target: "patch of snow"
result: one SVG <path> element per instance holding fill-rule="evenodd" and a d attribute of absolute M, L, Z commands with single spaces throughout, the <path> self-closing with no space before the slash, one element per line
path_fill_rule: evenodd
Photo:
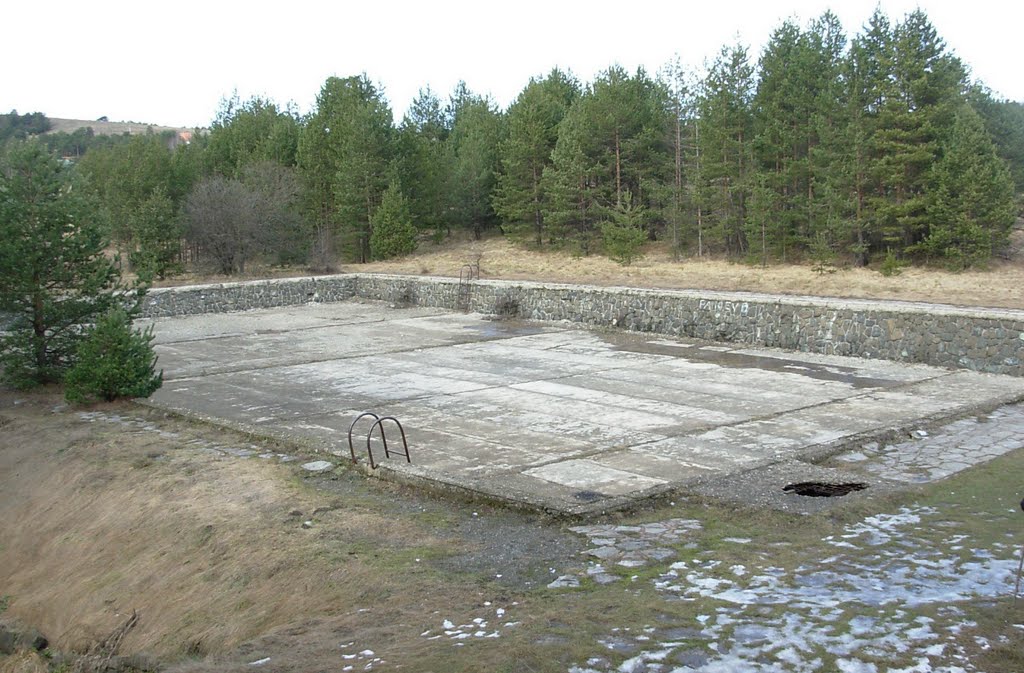
<path fill-rule="evenodd" d="M 837 673 L 882 673 L 876 661 L 902 660 L 913 664 L 901 669 L 883 668 L 886 673 L 977 673 L 953 635 L 971 626 L 955 603 L 975 598 L 1005 595 L 1012 589 L 1018 563 L 1012 548 L 973 549 L 968 535 L 957 535 L 939 544 L 914 533 L 941 527 L 937 509 L 907 506 L 897 512 L 868 517 L 823 540 L 826 545 L 845 550 L 790 570 L 752 563 L 728 566 L 707 558 L 675 562 L 652 583 L 667 599 L 700 601 L 715 613 L 698 615 L 694 624 L 699 637 L 707 641 L 707 651 L 675 671 L 691 670 L 703 673 L 828 671 L 818 652 L 834 655 Z M 676 654 L 675 660 L 693 650 L 693 642 L 663 643 L 657 633 L 644 629 L 645 635 L 624 641 L 641 649 L 620 665 L 618 671 L 668 671 L 660 662 Z M 936 618 L 916 617 L 907 611 L 922 605 L 937 605 Z M 950 555 L 948 541 L 955 538 L 971 553 Z M 982 649 L 991 645 L 982 638 L 977 643 Z M 623 635 L 630 629 L 612 628 Z"/>

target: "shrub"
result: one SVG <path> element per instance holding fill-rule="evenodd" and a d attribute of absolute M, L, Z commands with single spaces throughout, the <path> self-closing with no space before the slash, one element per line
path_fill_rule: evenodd
<path fill-rule="evenodd" d="M 901 275 L 903 265 L 890 248 L 878 271 L 884 276 L 889 277 Z"/>
<path fill-rule="evenodd" d="M 823 233 L 819 233 L 810 243 L 809 250 L 809 254 L 814 263 L 812 270 L 819 275 L 831 274 L 837 272 L 836 263 L 836 253 L 834 248 L 827 236 Z"/>
<path fill-rule="evenodd" d="M 600 227 L 605 253 L 613 260 L 624 266 L 628 266 L 635 260 L 642 256 L 641 249 L 647 238 L 643 225 L 645 214 L 643 206 L 634 206 L 632 194 L 628 191 L 623 194 L 622 201 L 609 211 L 610 219 L 601 223 Z"/>
<path fill-rule="evenodd" d="M 382 197 L 382 202 L 373 217 L 373 228 L 370 238 L 371 255 L 373 259 L 380 260 L 409 254 L 415 250 L 417 231 L 412 222 L 408 202 L 396 182 L 392 182 Z"/>
<path fill-rule="evenodd" d="M 144 332 L 133 329 L 131 319 L 127 312 L 120 308 L 114 308 L 102 315 L 91 329 L 77 351 L 77 361 L 65 378 L 65 397 L 70 402 L 80 403 L 99 399 L 110 401 L 120 398 L 148 397 L 162 385 L 163 373 L 155 373 L 156 356 L 151 345 L 153 339 L 152 326 Z"/>
<path fill-rule="evenodd" d="M 624 266 L 628 266 L 642 255 L 640 251 L 646 239 L 646 233 L 638 228 L 609 221 L 601 222 L 601 232 L 603 239 L 604 249 L 608 257 Z"/>

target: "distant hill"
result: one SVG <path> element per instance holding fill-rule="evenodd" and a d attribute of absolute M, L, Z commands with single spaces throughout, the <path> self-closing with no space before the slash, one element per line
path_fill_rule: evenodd
<path fill-rule="evenodd" d="M 119 122 L 54 118 L 50 117 L 51 128 L 49 133 L 64 132 L 70 134 L 79 129 L 91 127 L 96 135 L 143 135 L 149 132 L 160 133 L 167 131 L 178 133 L 195 131 L 191 128 L 163 126 L 136 122 Z"/>

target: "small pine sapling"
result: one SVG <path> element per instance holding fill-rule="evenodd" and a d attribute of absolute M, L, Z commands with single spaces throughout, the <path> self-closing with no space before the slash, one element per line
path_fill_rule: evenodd
<path fill-rule="evenodd" d="M 153 332 L 151 326 L 144 331 L 133 329 L 130 315 L 123 308 L 113 308 L 101 316 L 90 330 L 78 349 L 76 362 L 65 378 L 65 397 L 69 402 L 82 403 L 98 400 L 112 401 L 119 398 L 133 398 L 148 397 L 163 384 L 163 372 L 156 373 L 155 367 L 157 358 L 152 348 Z"/>

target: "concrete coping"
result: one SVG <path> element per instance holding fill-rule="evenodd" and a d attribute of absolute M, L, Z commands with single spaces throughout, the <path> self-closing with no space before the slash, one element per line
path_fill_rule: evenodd
<path fill-rule="evenodd" d="M 242 281 L 229 281 L 217 283 L 194 284 L 151 288 L 147 293 L 151 295 L 172 294 L 176 293 L 201 291 L 210 291 L 258 286 L 288 285 L 303 282 L 314 282 L 328 280 L 338 280 L 355 276 L 355 274 L 332 274 L 330 275 L 246 280 Z"/>
<path fill-rule="evenodd" d="M 1024 310 L 983 307 L 965 307 L 947 304 L 898 300 L 881 300 L 815 296 L 811 295 L 773 294 L 738 291 L 724 291 L 693 289 L 643 288 L 628 286 L 606 286 L 582 284 L 556 283 L 522 280 L 482 279 L 471 281 L 475 284 L 498 287 L 514 287 L 621 294 L 643 296 L 672 296 L 689 298 L 799 306 L 811 305 L 824 308 L 869 310 L 908 313 L 961 315 L 965 317 L 1000 318 L 1024 321 Z M 358 273 L 346 274 L 355 278 L 399 280 L 439 283 L 459 283 L 458 277 L 368 273 Z"/>
<path fill-rule="evenodd" d="M 828 309 L 942 315 L 970 318 L 1001 319 L 1024 322 L 1024 310 L 983 307 L 965 307 L 953 305 L 899 300 L 880 300 L 799 295 L 778 295 L 740 291 L 725 291 L 690 289 L 647 288 L 542 282 L 521 280 L 481 279 L 471 283 L 487 286 L 513 288 L 546 289 L 569 292 L 602 293 L 641 296 L 667 296 L 800 307 L 810 306 Z M 391 274 L 357 272 L 350 273 L 179 286 L 151 289 L 150 294 L 155 296 L 181 292 L 199 292 L 259 286 L 289 285 L 305 282 L 333 282 L 348 279 L 375 279 L 436 284 L 459 283 L 458 277 Z"/>

